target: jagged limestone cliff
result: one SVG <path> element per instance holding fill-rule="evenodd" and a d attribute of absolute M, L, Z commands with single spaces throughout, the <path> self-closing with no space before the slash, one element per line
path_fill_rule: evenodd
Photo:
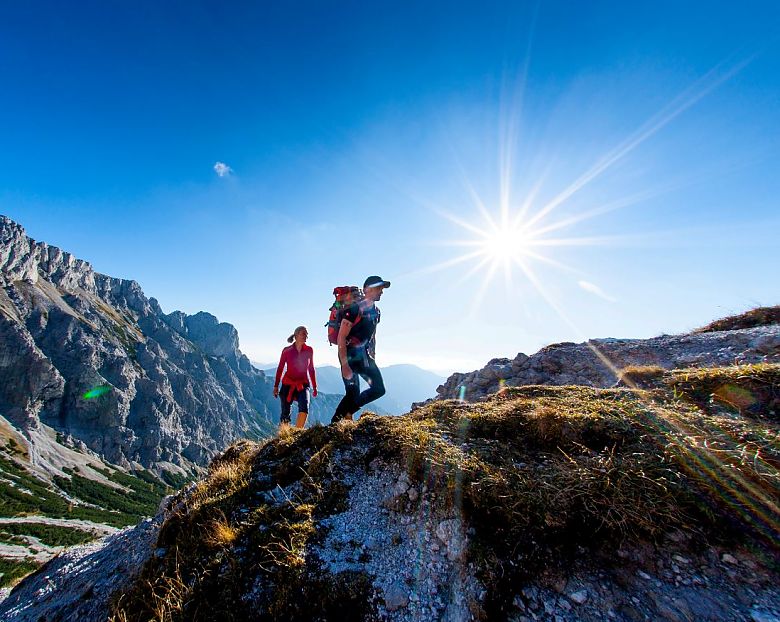
<path fill-rule="evenodd" d="M 113 464 L 175 470 L 204 464 L 238 437 L 261 437 L 272 431 L 275 405 L 267 378 L 239 351 L 236 328 L 204 312 L 190 316 L 177 312 L 165 315 L 155 299 L 146 297 L 137 282 L 114 278 L 95 272 L 89 264 L 59 249 L 28 238 L 22 227 L 5 217 L 0 217 L 0 415 L 31 439 L 41 423 L 56 430 L 68 445 L 95 453 Z"/>

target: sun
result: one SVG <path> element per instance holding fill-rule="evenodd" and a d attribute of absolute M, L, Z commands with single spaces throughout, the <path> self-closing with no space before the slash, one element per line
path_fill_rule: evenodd
<path fill-rule="evenodd" d="M 501 104 L 502 116 L 499 120 L 498 188 L 490 188 L 488 194 L 498 200 L 489 203 L 476 191 L 472 176 L 458 163 L 461 183 L 478 215 L 472 222 L 457 214 L 464 214 L 463 206 L 442 206 L 413 194 L 411 198 L 459 227 L 469 236 L 465 239 L 436 241 L 437 245 L 460 247 L 463 252 L 439 263 L 415 269 L 411 274 L 424 274 L 459 267 L 460 277 L 451 282 L 455 287 L 474 277 L 480 282 L 473 299 L 473 308 L 478 307 L 493 280 L 502 274 L 507 291 L 521 291 L 524 285 L 534 289 L 562 316 L 564 308 L 556 303 L 544 285 L 549 280 L 537 277 L 537 268 L 543 264 L 577 276 L 578 287 L 607 300 L 614 300 L 588 280 L 580 267 L 567 266 L 553 257 L 564 249 L 627 243 L 641 234 L 585 236 L 570 233 L 577 230 L 577 225 L 617 210 L 625 209 L 674 190 L 687 182 L 683 179 L 645 188 L 626 195 L 611 195 L 600 192 L 591 204 L 582 200 L 583 189 L 589 186 L 703 98 L 733 77 L 749 64 L 750 59 L 733 59 L 720 62 L 610 148 L 598 155 L 569 183 L 556 187 L 549 182 L 558 178 L 554 161 L 540 161 L 527 169 L 541 171 L 536 179 L 524 178 L 524 195 L 518 196 L 515 185 L 519 168 L 515 150 L 520 147 L 521 114 L 525 74 L 520 75 L 517 92 Z M 579 194 L 578 207 L 571 199 Z M 568 214 L 561 214 L 564 205 Z"/>
<path fill-rule="evenodd" d="M 566 269 L 571 269 L 538 252 L 537 247 L 550 243 L 546 235 L 547 231 L 529 226 L 530 219 L 524 206 L 512 210 L 508 201 L 502 204 L 495 214 L 490 212 L 483 201 L 472 192 L 472 197 L 481 217 L 481 222 L 468 222 L 446 211 L 440 214 L 470 234 L 470 238 L 443 242 L 448 246 L 454 246 L 466 249 L 463 253 L 442 264 L 429 267 L 427 271 L 435 271 L 459 264 L 472 263 L 470 269 L 461 274 L 460 283 L 478 274 L 481 285 L 477 291 L 475 302 L 477 305 L 495 276 L 502 275 L 507 288 L 511 290 L 517 272 L 536 287 L 537 280 L 531 267 L 533 263 L 542 262 Z"/>
<path fill-rule="evenodd" d="M 525 253 L 526 249 L 530 247 L 532 241 L 524 229 L 514 227 L 502 228 L 498 227 L 490 231 L 487 231 L 485 237 L 481 242 L 484 255 L 498 262 L 510 262 L 521 258 Z"/>

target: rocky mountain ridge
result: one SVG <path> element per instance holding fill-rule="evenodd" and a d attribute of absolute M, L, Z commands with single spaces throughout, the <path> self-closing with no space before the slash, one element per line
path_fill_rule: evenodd
<path fill-rule="evenodd" d="M 89 263 L 46 243 L 31 240 L 20 225 L 0 215 L 0 415 L 31 441 L 41 429 L 53 429 L 67 446 L 96 455 L 123 468 L 143 467 L 181 472 L 203 465 L 238 437 L 261 437 L 273 432 L 278 406 L 268 381 L 239 350 L 237 329 L 205 312 L 189 315 L 176 311 L 165 315 L 155 298 L 148 298 L 137 282 L 96 273 Z M 45 443 L 30 453 L 46 468 L 56 470 L 56 446 Z"/>
<path fill-rule="evenodd" d="M 157 518 L 95 544 L 70 550 L 21 583 L 0 606 L 0 621 L 196 620 L 470 621 L 485 620 L 578 622 L 658 620 L 664 622 L 776 622 L 780 617 L 777 479 L 777 412 L 769 407 L 780 391 L 780 365 L 764 363 L 725 368 L 695 368 L 652 374 L 654 389 L 529 386 L 508 389 L 476 403 L 453 400 L 434 401 L 403 417 L 365 416 L 358 421 L 287 432 L 262 443 L 239 442 L 210 464 L 207 476 L 165 501 Z M 707 397 L 722 384 L 754 396 L 756 408 L 715 405 Z"/>
<path fill-rule="evenodd" d="M 549 345 L 530 356 L 520 352 L 514 359 L 502 358 L 491 359 L 484 368 L 467 373 L 454 373 L 437 390 L 436 399 L 454 399 L 477 400 L 497 391 L 504 386 L 547 385 L 559 386 L 578 385 L 604 388 L 613 386 L 620 380 L 621 370 L 634 366 L 657 366 L 664 369 L 722 366 L 726 365 L 767 362 L 780 362 L 780 322 L 769 325 L 676 335 L 664 335 L 649 339 L 595 339 L 579 344 L 568 342 Z"/>

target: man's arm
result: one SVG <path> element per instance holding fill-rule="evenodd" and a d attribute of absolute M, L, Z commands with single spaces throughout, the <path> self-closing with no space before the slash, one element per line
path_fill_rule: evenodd
<path fill-rule="evenodd" d="M 342 377 L 348 380 L 352 378 L 353 374 L 348 364 L 347 355 L 347 348 L 346 344 L 349 333 L 353 325 L 353 323 L 346 319 L 342 319 L 337 339 L 338 357 L 340 362 Z"/>

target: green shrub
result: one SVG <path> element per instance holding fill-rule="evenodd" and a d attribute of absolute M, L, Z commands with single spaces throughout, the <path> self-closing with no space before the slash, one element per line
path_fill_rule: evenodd
<path fill-rule="evenodd" d="M 0 457 L 0 473 L 14 484 L 0 481 L 0 515 L 8 516 L 40 515 L 59 518 L 81 519 L 117 527 L 133 525 L 143 518 L 155 514 L 161 500 L 169 490 L 161 483 L 155 485 L 126 474 L 106 470 L 106 474 L 114 481 L 131 489 L 129 493 L 83 477 L 72 472 L 71 479 L 63 477 L 54 477 L 55 484 L 69 495 L 82 501 L 100 507 L 91 507 L 72 503 L 61 496 L 57 490 L 31 475 L 14 462 Z"/>
<path fill-rule="evenodd" d="M 165 483 L 169 485 L 173 490 L 178 490 L 188 483 L 193 480 L 192 476 L 183 475 L 166 470 L 162 470 L 161 477 Z"/>
<path fill-rule="evenodd" d="M 0 523 L 0 531 L 12 534 L 17 534 L 13 537 L 24 535 L 35 537 L 47 546 L 62 546 L 66 547 L 86 543 L 97 538 L 94 534 L 80 529 L 37 523 Z"/>
<path fill-rule="evenodd" d="M 0 587 L 10 587 L 14 585 L 27 575 L 39 568 L 39 564 L 29 560 L 19 561 L 0 558 Z"/>

